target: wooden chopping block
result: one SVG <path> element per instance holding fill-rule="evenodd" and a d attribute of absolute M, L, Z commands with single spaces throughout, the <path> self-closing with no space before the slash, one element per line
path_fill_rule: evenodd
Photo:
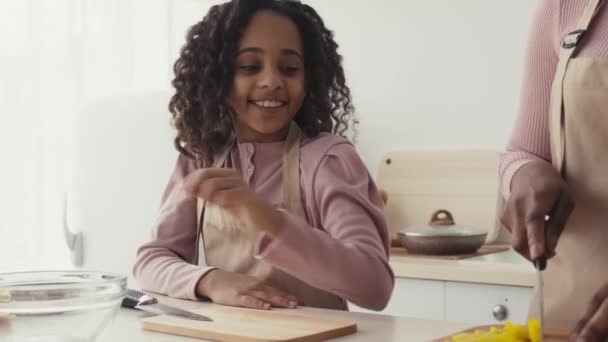
<path fill-rule="evenodd" d="M 297 310 L 287 312 L 282 310 L 256 310 L 243 308 L 222 306 L 215 306 L 192 311 L 212 318 L 214 322 L 201 322 L 176 318 L 171 316 L 158 316 L 143 319 L 143 329 L 169 334 L 225 342 L 250 342 L 277 341 L 318 342 L 341 336 L 355 333 L 357 329 L 356 323 L 297 313 Z"/>

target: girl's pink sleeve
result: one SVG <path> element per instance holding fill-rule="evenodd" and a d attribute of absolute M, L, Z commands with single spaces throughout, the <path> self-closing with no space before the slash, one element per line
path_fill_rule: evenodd
<path fill-rule="evenodd" d="M 314 202 L 321 227 L 312 227 L 303 219 L 284 211 L 285 225 L 283 231 L 274 239 L 264 235 L 258 246 L 258 257 L 311 285 L 339 296 L 359 306 L 374 310 L 381 310 L 388 304 L 394 285 L 394 275 L 388 263 L 389 241 L 383 203 L 378 191 L 365 166 L 357 154 L 353 146 L 347 143 L 334 145 L 323 158 L 318 166 L 313 180 Z"/>
<path fill-rule="evenodd" d="M 195 265 L 197 229 L 196 198 L 186 196 L 181 187 L 181 182 L 187 174 L 193 171 L 194 167 L 187 157 L 180 155 L 163 196 L 158 222 L 155 228 L 152 240 L 139 247 L 133 273 L 141 288 L 141 289 L 166 295 L 177 298 L 197 300 L 196 289 L 199 280 L 208 272 L 215 268 Z"/>

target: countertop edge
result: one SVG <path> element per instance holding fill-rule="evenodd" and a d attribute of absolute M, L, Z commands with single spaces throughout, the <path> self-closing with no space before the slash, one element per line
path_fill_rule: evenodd
<path fill-rule="evenodd" d="M 405 278 L 463 282 L 508 286 L 533 287 L 536 283 L 536 278 L 534 270 L 532 266 L 528 267 L 525 263 L 520 264 L 514 263 L 505 263 L 498 261 L 489 261 L 479 260 L 474 262 L 466 260 L 442 260 L 419 258 L 412 258 L 400 256 L 391 256 L 389 263 L 392 268 L 396 278 Z"/>

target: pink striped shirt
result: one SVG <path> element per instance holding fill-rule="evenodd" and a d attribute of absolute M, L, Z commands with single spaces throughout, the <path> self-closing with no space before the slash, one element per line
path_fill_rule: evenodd
<path fill-rule="evenodd" d="M 585 8 L 587 0 L 542 0 L 539 4 L 532 23 L 527 49 L 525 68 L 525 76 L 520 98 L 519 112 L 515 124 L 513 132 L 501 162 L 500 173 L 503 194 L 507 197 L 510 192 L 511 179 L 517 170 L 530 161 L 539 160 L 551 161 L 551 153 L 549 133 L 549 108 L 551 88 L 558 60 L 560 46 L 564 36 L 571 31 L 577 23 Z M 608 4 L 604 4 L 600 9 L 589 30 L 585 35 L 577 52 L 576 58 L 608 58 Z"/>
<path fill-rule="evenodd" d="M 258 243 L 257 257 L 315 287 L 328 291 L 362 307 L 380 310 L 387 304 L 393 290 L 394 276 L 388 263 L 389 241 L 383 203 L 375 184 L 353 146 L 345 140 L 330 134 L 323 133 L 316 138 L 304 138 L 300 153 L 301 187 L 306 220 L 283 211 L 286 224 L 281 234 L 274 239 L 266 237 Z M 176 297 L 197 300 L 195 289 L 198 282 L 211 268 L 194 265 L 197 224 L 196 199 L 186 196 L 180 186 L 181 180 L 197 168 L 190 159 L 180 156 L 164 195 L 154 239 L 139 248 L 133 272 L 142 289 Z M 268 143 L 239 143 L 230 153 L 232 166 L 241 170 L 245 181 L 272 204 L 281 205 L 283 192 L 282 163 L 283 142 Z M 226 253 L 230 253 L 230 246 L 226 246 Z"/>

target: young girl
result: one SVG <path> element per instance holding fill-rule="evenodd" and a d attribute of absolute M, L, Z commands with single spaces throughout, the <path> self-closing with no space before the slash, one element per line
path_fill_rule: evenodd
<path fill-rule="evenodd" d="M 164 195 L 155 238 L 139 248 L 134 273 L 142 289 L 192 300 L 208 298 L 216 303 L 262 309 L 277 307 L 293 308 L 299 305 L 346 310 L 346 300 L 372 310 L 383 310 L 393 290 L 394 276 L 388 264 L 388 238 L 382 200 L 374 183 L 352 145 L 342 135 L 351 128 L 353 107 L 333 35 L 313 8 L 296 1 L 278 0 L 235 0 L 211 8 L 206 17 L 191 28 L 174 68 L 176 92 L 169 105 L 178 133 L 174 143 L 181 154 Z"/>

